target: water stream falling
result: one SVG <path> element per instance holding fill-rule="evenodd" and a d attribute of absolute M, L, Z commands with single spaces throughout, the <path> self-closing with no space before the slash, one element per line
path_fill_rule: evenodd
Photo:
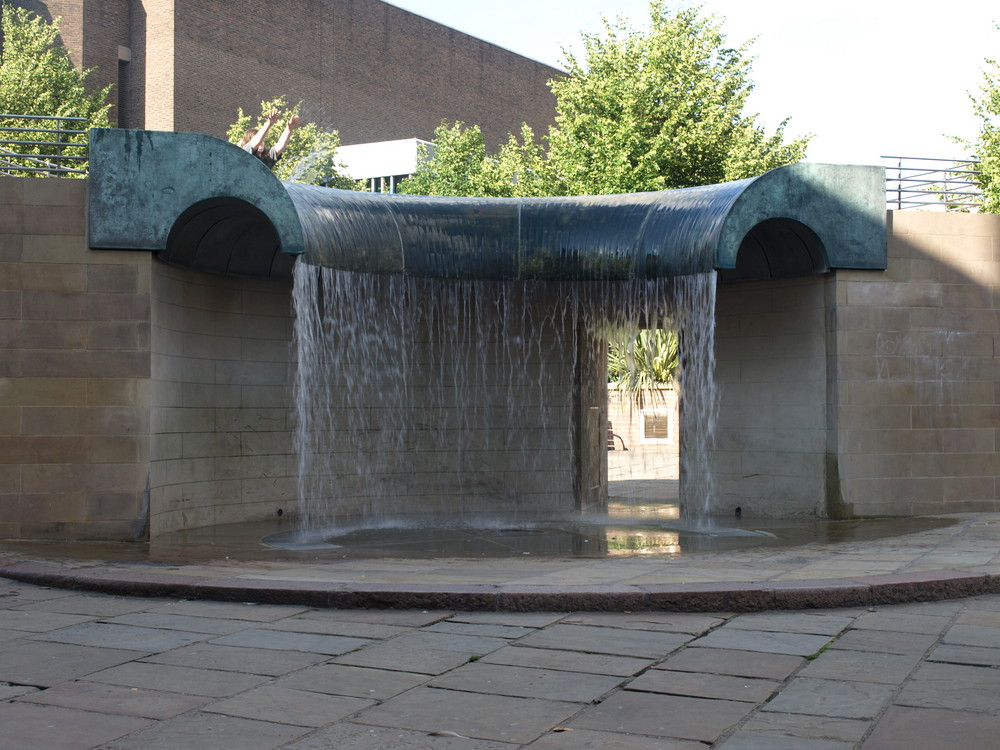
<path fill-rule="evenodd" d="M 294 273 L 295 340 L 299 359 L 295 386 L 300 538 L 316 538 L 336 529 L 455 523 L 509 524 L 541 515 L 580 509 L 578 475 L 587 436 L 581 433 L 581 403 L 603 398 L 608 327 L 630 330 L 668 325 L 679 332 L 682 343 L 682 507 L 689 520 L 699 524 L 708 517 L 714 492 L 708 454 L 717 406 L 713 381 L 715 273 L 655 280 L 570 282 L 441 280 L 339 271 L 298 261 Z M 604 427 L 591 436 L 604 449 Z"/>

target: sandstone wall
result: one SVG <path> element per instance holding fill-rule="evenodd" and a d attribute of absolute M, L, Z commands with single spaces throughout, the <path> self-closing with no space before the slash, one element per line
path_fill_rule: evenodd
<path fill-rule="evenodd" d="M 838 272 L 836 295 L 835 425 L 840 491 L 846 512 L 862 515 L 897 515 L 996 510 L 1000 499 L 1000 231 L 1000 216 L 970 215 L 912 211 L 889 212 L 889 264 L 886 273 Z"/>
<path fill-rule="evenodd" d="M 0 537 L 49 538 L 144 539 L 148 506 L 150 362 L 150 254 L 87 249 L 85 238 L 85 180 L 0 178 Z"/>

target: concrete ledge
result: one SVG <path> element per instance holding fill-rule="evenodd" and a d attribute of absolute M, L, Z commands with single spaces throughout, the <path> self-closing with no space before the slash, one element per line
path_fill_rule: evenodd
<path fill-rule="evenodd" d="M 908 574 L 786 583 L 694 583 L 647 586 L 584 585 L 580 586 L 426 585 L 363 584 L 180 575 L 156 571 L 177 566 L 152 564 L 71 568 L 62 563 L 0 559 L 0 577 L 32 584 L 126 596 L 232 601 L 337 608 L 435 609 L 471 611 L 606 611 L 741 612 L 819 608 L 858 607 L 951 599 L 1000 592 L 1000 576 L 953 570 L 942 570 Z"/>

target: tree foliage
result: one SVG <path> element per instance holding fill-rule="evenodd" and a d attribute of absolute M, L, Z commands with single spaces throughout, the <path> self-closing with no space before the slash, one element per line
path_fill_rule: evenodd
<path fill-rule="evenodd" d="M 73 125 L 72 129 L 86 131 L 92 127 L 107 127 L 111 125 L 109 118 L 111 85 L 95 92 L 88 91 L 84 83 L 91 70 L 78 71 L 74 68 L 67 49 L 58 42 L 60 18 L 49 23 L 30 11 L 4 3 L 0 8 L 2 19 L 0 46 L 0 114 L 13 116 L 3 118 L 3 127 L 55 129 L 50 122 L 25 119 L 17 115 L 73 117 L 85 117 L 87 122 Z M 62 143 L 87 144 L 87 134 L 18 134 L 5 131 L 3 140 L 36 141 L 44 140 Z M 7 150 L 26 155 L 52 154 L 57 147 L 26 144 L 5 146 Z M 86 150 L 69 148 L 64 153 L 84 154 Z M 23 159 L 10 159 L 20 164 L 29 164 Z M 73 162 L 72 167 L 85 168 L 83 164 Z"/>
<path fill-rule="evenodd" d="M 494 154 L 487 154 L 478 127 L 444 123 L 435 133 L 434 157 L 422 163 L 413 178 L 402 185 L 403 192 L 439 195 L 573 195 L 651 191 L 715 183 L 747 177 L 802 159 L 810 138 L 785 141 L 786 120 L 769 135 L 754 116 L 743 113 L 752 89 L 750 43 L 735 48 L 727 46 L 718 17 L 701 15 L 699 8 L 674 9 L 664 0 L 651 2 L 651 25 L 647 34 L 633 29 L 624 21 L 606 21 L 603 34 L 583 34 L 583 57 L 566 54 L 567 76 L 549 81 L 556 100 L 556 120 L 542 145 L 526 125 Z"/>
<path fill-rule="evenodd" d="M 314 122 L 299 125 L 292 133 L 288 144 L 274 169 L 276 175 L 283 180 L 343 189 L 357 189 L 357 182 L 343 173 L 344 166 L 336 160 L 336 152 L 340 145 L 339 134 L 334 130 L 324 131 Z M 261 113 L 255 118 L 239 107 L 236 122 L 231 125 L 227 133 L 227 138 L 230 142 L 238 144 L 246 131 L 251 128 L 259 128 L 264 124 L 268 112 L 277 108 L 283 115 L 271 128 L 265 141 L 267 147 L 275 144 L 291 116 L 298 116 L 303 102 L 299 102 L 290 109 L 284 96 L 261 102 Z"/>
<path fill-rule="evenodd" d="M 609 336 L 608 379 L 619 390 L 625 393 L 631 401 L 641 407 L 645 396 L 657 388 L 673 383 L 679 366 L 679 338 L 676 332 L 666 329 L 649 329 L 638 333 L 619 331 Z"/>
<path fill-rule="evenodd" d="M 987 58 L 985 61 L 988 67 L 984 70 L 978 97 L 970 94 L 974 113 L 979 121 L 979 132 L 974 143 L 964 143 L 971 147 L 980 161 L 979 169 L 980 173 L 979 180 L 983 193 L 982 211 L 989 213 L 1000 213 L 1000 63 L 994 59 Z"/>

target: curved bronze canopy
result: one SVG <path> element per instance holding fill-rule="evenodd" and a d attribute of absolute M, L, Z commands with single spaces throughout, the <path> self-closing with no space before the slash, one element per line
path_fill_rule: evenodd
<path fill-rule="evenodd" d="M 802 163 L 777 169 L 754 178 L 715 185 L 649 193 L 559 198 L 441 198 L 363 193 L 281 182 L 257 159 L 226 141 L 198 134 L 105 129 L 90 131 L 89 242 L 91 248 L 145 249 L 157 252 L 163 260 L 207 271 L 253 277 L 287 277 L 297 254 L 312 264 L 353 271 L 462 279 L 631 279 L 681 275 L 720 270 L 727 280 L 761 279 L 820 272 L 835 268 L 882 269 L 887 265 L 883 168 Z"/>

